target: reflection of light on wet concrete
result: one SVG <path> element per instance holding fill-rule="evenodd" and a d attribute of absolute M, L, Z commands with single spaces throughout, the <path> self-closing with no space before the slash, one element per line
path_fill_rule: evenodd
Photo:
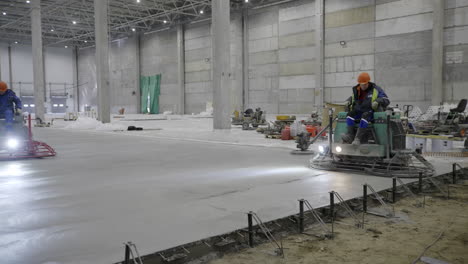
<path fill-rule="evenodd" d="M 246 173 L 242 174 L 251 177 L 259 177 L 274 176 L 281 175 L 288 176 L 292 176 L 296 175 L 310 172 L 310 169 L 303 167 L 256 167 L 252 168 L 253 167 L 246 169 Z M 236 174 L 235 177 L 240 177 L 240 175 Z M 226 173 L 230 173 L 232 172 L 224 172 Z M 232 173 L 235 173 L 234 170 Z"/>
<path fill-rule="evenodd" d="M 12 164 L 8 164 L 5 166 L 1 166 L 4 168 L 0 168 L 0 176 L 23 176 L 27 174 L 27 172 L 20 163 L 10 163 Z"/>

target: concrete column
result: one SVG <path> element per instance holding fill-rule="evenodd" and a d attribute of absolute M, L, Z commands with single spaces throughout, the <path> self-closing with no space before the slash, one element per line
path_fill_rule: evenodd
<path fill-rule="evenodd" d="M 243 22 L 242 28 L 243 32 L 242 37 L 243 35 L 242 53 L 243 57 L 242 58 L 242 66 L 243 72 L 242 76 L 243 80 L 243 100 L 242 107 L 239 111 L 243 112 L 245 110 L 249 107 L 249 48 L 248 41 L 249 43 L 248 32 L 248 9 L 244 9 L 242 15 L 242 24 Z"/>
<path fill-rule="evenodd" d="M 185 55 L 184 32 L 184 27 L 181 23 L 177 27 L 177 37 L 178 59 L 178 81 L 179 93 L 178 114 L 182 114 L 181 115 L 185 114 Z"/>
<path fill-rule="evenodd" d="M 41 121 L 45 121 L 45 82 L 44 67 L 43 52 L 42 37 L 41 14 L 41 0 L 31 0 L 31 19 L 32 41 L 33 72 L 34 94 L 35 110 L 36 120 L 38 117 Z"/>
<path fill-rule="evenodd" d="M 9 85 L 10 89 L 14 90 L 13 84 L 13 80 L 12 65 L 12 60 L 11 47 L 9 44 L 8 49 L 8 59 L 9 75 Z M 17 95 L 19 96 L 18 92 Z"/>
<path fill-rule="evenodd" d="M 75 112 L 79 112 L 80 111 L 79 106 L 79 95 L 78 76 L 78 49 L 76 46 L 73 50 L 73 66 L 72 64 L 73 70 L 73 89 L 71 90 L 73 98 L 73 109 L 69 109 L 72 110 Z"/>
<path fill-rule="evenodd" d="M 136 38 L 137 43 L 136 44 L 136 54 L 137 58 L 136 67 L 137 67 L 136 72 L 136 85 L 135 90 L 136 102 L 137 110 L 136 108 L 136 113 L 140 113 L 141 105 L 141 93 L 140 88 L 141 68 L 141 53 L 140 55 L 141 47 L 141 39 L 143 35 L 140 33 Z"/>
<path fill-rule="evenodd" d="M 108 21 L 108 0 L 94 0 L 95 31 L 96 53 L 96 68 L 97 78 L 98 100 L 98 119 L 103 123 L 110 123 L 110 102 L 109 57 Z"/>
<path fill-rule="evenodd" d="M 445 5 L 444 0 L 433 0 L 433 24 L 432 47 L 432 105 L 438 105 L 443 102 L 445 98 L 443 80 L 443 60 L 444 38 L 443 34 L 444 24 L 444 9 Z"/>
<path fill-rule="evenodd" d="M 1 52 L 0 54 L 0 80 L 3 81 L 2 70 L 1 56 Z"/>
<path fill-rule="evenodd" d="M 213 80 L 213 107 L 214 111 L 213 116 L 213 125 L 214 129 L 231 129 L 231 124 L 230 116 L 231 114 L 230 85 L 231 83 L 230 78 L 231 74 L 230 63 L 230 0 L 216 0 L 218 1 L 212 1 L 212 48 L 213 58 L 212 62 Z"/>
<path fill-rule="evenodd" d="M 316 58 L 317 60 L 315 74 L 316 80 L 316 84 L 314 96 L 314 103 L 317 109 L 318 110 L 322 108 L 324 104 L 324 57 L 325 53 L 324 46 L 325 28 L 324 18 L 325 10 L 324 0 L 315 0 L 315 22 L 316 28 L 315 32 L 316 46 Z"/>
<path fill-rule="evenodd" d="M 52 111 L 52 106 L 51 97 L 52 99 L 51 92 L 52 86 L 50 82 L 47 82 L 46 78 L 45 80 L 45 76 L 47 76 L 47 70 L 45 66 L 45 62 L 47 58 L 48 54 L 46 53 L 44 47 L 43 50 L 43 59 L 44 79 L 45 86 L 44 90 L 45 94 L 44 100 L 44 103 L 45 113 L 51 113 Z"/>

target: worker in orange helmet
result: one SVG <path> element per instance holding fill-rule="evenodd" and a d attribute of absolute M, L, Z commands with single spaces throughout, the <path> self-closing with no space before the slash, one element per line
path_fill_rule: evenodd
<path fill-rule="evenodd" d="M 347 125 L 347 133 L 342 136 L 343 143 L 348 144 L 359 145 L 363 142 L 365 142 L 369 131 L 368 125 L 373 119 L 373 115 L 374 111 L 384 111 L 390 102 L 386 94 L 382 88 L 370 81 L 371 79 L 369 74 L 365 72 L 358 75 L 357 80 L 358 84 L 352 88 L 352 96 L 347 101 L 348 108 Z M 356 133 L 355 125 L 359 122 L 359 127 Z"/>
<path fill-rule="evenodd" d="M 0 81 L 0 119 L 6 119 L 6 125 L 7 131 L 11 130 L 13 124 L 14 114 L 19 115 L 21 114 L 22 105 L 21 101 L 12 90 L 9 90 L 7 84 L 4 82 Z"/>

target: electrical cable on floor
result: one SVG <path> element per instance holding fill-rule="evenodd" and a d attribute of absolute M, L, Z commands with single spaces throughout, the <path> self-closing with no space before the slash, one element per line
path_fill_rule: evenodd
<path fill-rule="evenodd" d="M 419 262 L 421 258 L 426 252 L 428 250 L 440 240 L 449 227 L 451 227 L 454 223 L 454 221 L 452 221 L 448 226 L 444 228 L 445 229 L 441 231 L 438 236 L 432 243 L 425 247 L 423 251 L 412 263 L 413 264 L 415 264 Z"/>

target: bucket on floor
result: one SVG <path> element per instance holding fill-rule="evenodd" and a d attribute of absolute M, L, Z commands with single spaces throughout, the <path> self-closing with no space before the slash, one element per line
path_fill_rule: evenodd
<path fill-rule="evenodd" d="M 291 138 L 291 131 L 289 126 L 286 126 L 283 130 L 282 128 L 281 135 L 281 139 L 284 140 L 290 140 Z"/>

